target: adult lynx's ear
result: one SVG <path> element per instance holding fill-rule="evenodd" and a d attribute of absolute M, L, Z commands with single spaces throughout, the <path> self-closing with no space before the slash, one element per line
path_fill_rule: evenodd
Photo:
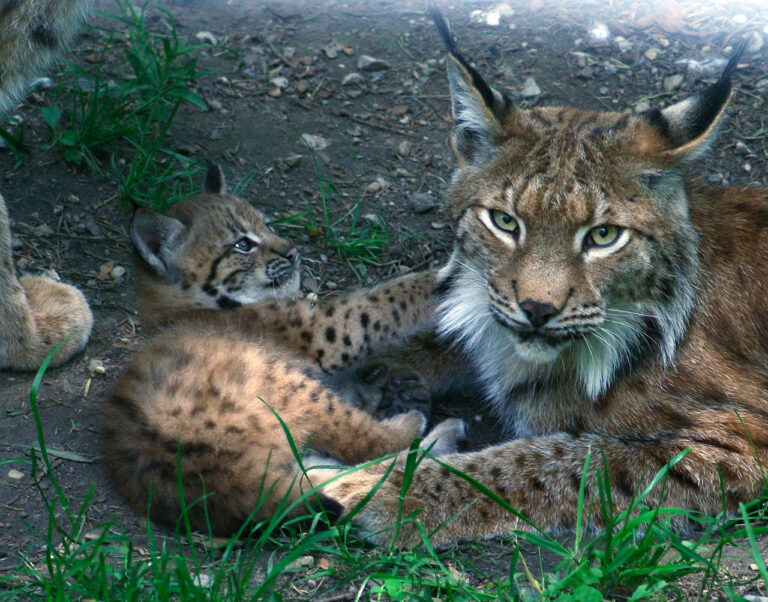
<path fill-rule="evenodd" d="M 652 109 L 641 115 L 662 139 L 662 148 L 643 148 L 638 150 L 659 152 L 659 158 L 668 163 L 676 163 L 693 160 L 707 150 L 713 140 L 732 93 L 732 75 L 750 38 L 746 38 L 734 51 L 725 69 L 717 82 L 700 92 L 691 96 L 684 100 L 662 110 Z"/>
<path fill-rule="evenodd" d="M 137 207 L 130 225 L 130 236 L 136 250 L 141 258 L 156 275 L 165 280 L 172 281 L 175 277 L 175 270 L 172 261 L 174 253 L 183 239 L 187 229 L 180 221 L 143 207 Z"/>
<path fill-rule="evenodd" d="M 204 186 L 205 193 L 218 194 L 224 194 L 226 191 L 226 180 L 223 171 L 219 165 L 211 159 L 208 155 L 204 155 L 207 166 L 207 171 Z"/>
<path fill-rule="evenodd" d="M 513 112 L 514 108 L 510 98 L 491 88 L 480 75 L 464 58 L 459 51 L 452 33 L 444 16 L 436 6 L 430 3 L 429 11 L 446 46 L 450 55 L 448 61 L 448 75 L 455 127 L 452 137 L 452 146 L 460 164 L 465 164 L 492 153 L 495 143 L 502 133 L 504 123 Z"/>

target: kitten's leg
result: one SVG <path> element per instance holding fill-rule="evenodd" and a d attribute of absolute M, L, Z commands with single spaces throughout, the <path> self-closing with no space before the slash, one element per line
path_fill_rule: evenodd
<path fill-rule="evenodd" d="M 40 365 L 52 348 L 68 336 L 73 335 L 56 354 L 51 362 L 53 366 L 60 365 L 85 346 L 90 335 L 93 319 L 90 309 L 81 292 L 73 287 L 44 277 L 24 276 L 20 280 L 16 278 L 12 256 L 9 218 L 5 202 L 0 194 L 0 368 L 9 368 L 23 370 L 34 370 Z"/>

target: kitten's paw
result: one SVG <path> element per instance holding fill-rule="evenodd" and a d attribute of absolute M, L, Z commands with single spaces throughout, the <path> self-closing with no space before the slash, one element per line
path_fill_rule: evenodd
<path fill-rule="evenodd" d="M 466 427 L 464 421 L 460 419 L 447 419 L 435 426 L 426 436 L 420 445 L 421 449 L 425 450 L 429 449 L 429 453 L 434 456 L 438 456 L 456 452 L 460 443 L 465 439 L 466 433 Z"/>
<path fill-rule="evenodd" d="M 427 420 L 425 415 L 421 411 L 413 410 L 406 413 L 398 414 L 384 421 L 385 424 L 395 429 L 407 437 L 414 438 L 421 436 L 427 425 Z"/>
<path fill-rule="evenodd" d="M 370 387 L 378 389 L 379 398 L 378 409 L 386 414 L 391 414 L 416 409 L 429 413 L 431 397 L 429 388 L 423 378 L 415 371 L 409 367 L 396 363 L 380 361 L 382 362 L 373 362 L 363 367 L 361 371 L 363 381 L 367 383 Z"/>

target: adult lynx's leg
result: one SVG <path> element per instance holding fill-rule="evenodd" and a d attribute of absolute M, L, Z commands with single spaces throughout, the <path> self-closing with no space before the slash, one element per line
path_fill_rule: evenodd
<path fill-rule="evenodd" d="M 3 77 L 0 81 L 0 111 L 8 109 L 12 102 L 21 94 L 32 78 L 49 65 L 73 38 L 92 0 L 4 0 L 0 5 L 0 73 Z"/>
<path fill-rule="evenodd" d="M 72 336 L 53 358 L 52 365 L 60 365 L 85 346 L 90 335 L 93 319 L 90 309 L 82 293 L 76 288 L 44 277 L 24 276 L 19 280 L 15 275 L 11 249 L 11 235 L 8 213 L 4 200 L 0 195 L 0 368 L 9 368 L 21 370 L 34 370 L 40 365 L 52 348 L 67 337 Z"/>

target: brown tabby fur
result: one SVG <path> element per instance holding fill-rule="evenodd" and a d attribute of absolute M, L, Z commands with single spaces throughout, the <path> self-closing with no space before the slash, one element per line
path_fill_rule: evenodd
<path fill-rule="evenodd" d="M 296 250 L 269 230 L 260 213 L 241 200 L 226 193 L 218 167 L 210 165 L 206 193 L 180 203 L 165 217 L 139 210 L 132 225 L 132 237 L 141 259 L 140 303 L 143 321 L 156 325 L 169 324 L 139 350 L 118 383 L 104 410 L 104 467 L 121 494 L 143 515 L 151 498 L 150 517 L 172 526 L 181 515 L 177 461 L 188 505 L 198 501 L 187 513 L 195 529 L 231 534 L 253 513 L 256 519 L 271 519 L 282 503 L 293 504 L 304 490 L 339 473 L 337 463 L 355 464 L 405 449 L 425 429 L 425 417 L 416 410 L 381 422 L 350 406 L 324 383 L 330 375 L 359 361 L 381 346 L 411 333 L 418 325 L 430 323 L 435 275 L 428 272 L 406 275 L 375 288 L 317 304 L 290 300 L 298 291 L 299 258 Z M 453 450 L 464 425 L 452 419 L 435 429 L 427 444 L 438 441 L 433 453 Z M 284 422 L 307 467 L 320 463 L 332 466 L 302 473 L 280 421 Z M 306 514 L 306 503 L 294 505 L 289 515 Z M 319 500 L 331 513 L 337 506 L 322 495 Z"/>
<path fill-rule="evenodd" d="M 675 455 L 688 450 L 683 459 L 669 468 L 666 485 L 646 497 L 646 504 L 680 507 L 709 514 L 736 509 L 765 489 L 764 466 L 768 465 L 768 302 L 763 285 L 768 281 L 768 190 L 761 188 L 711 188 L 685 175 L 685 171 L 710 142 L 730 95 L 730 78 L 741 51 L 737 51 L 719 82 L 675 106 L 638 115 L 551 107 L 522 110 L 485 84 L 459 53 L 440 14 L 435 17 L 450 50 L 449 73 L 456 126 L 452 142 L 460 163 L 447 200 L 457 236 L 453 257 L 444 270 L 437 330 L 457 341 L 484 384 L 486 395 L 516 439 L 481 451 L 447 455 L 440 460 L 480 481 L 542 529 L 561 531 L 575 528 L 580 484 L 590 452 L 585 495 L 592 506 L 591 525 L 604 524 L 597 499 L 599 471 L 606 465 L 616 511 L 623 509 Z M 460 539 L 484 538 L 530 527 L 437 462 L 428 459 L 420 465 L 401 503 L 402 468 L 397 467 L 355 519 L 378 541 L 387 541 L 397 516 L 415 514 L 428 533 L 459 512 L 431 538 L 439 546 Z M 381 478 L 380 470 L 370 469 L 337 480 L 324 490 L 347 510 L 359 502 Z M 595 248 L 592 227 L 620 226 L 615 241 Z M 412 523 L 398 531 L 402 546 L 419 542 L 419 532 Z M 500 227 L 516 220 L 517 232 Z M 676 527 L 692 526 L 680 515 Z"/>

